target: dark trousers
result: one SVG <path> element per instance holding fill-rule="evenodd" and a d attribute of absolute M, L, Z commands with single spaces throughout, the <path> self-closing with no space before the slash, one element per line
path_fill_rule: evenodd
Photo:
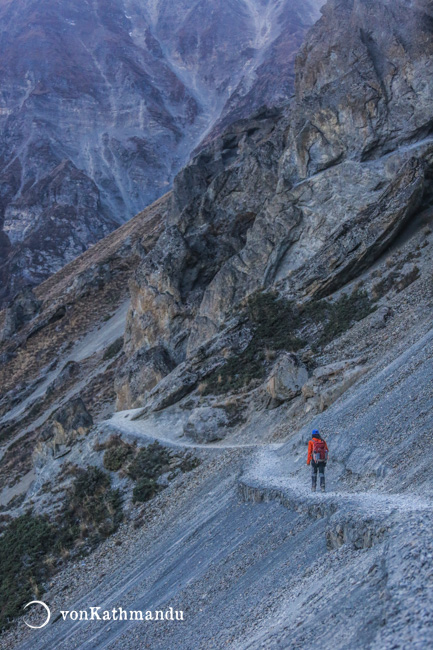
<path fill-rule="evenodd" d="M 325 473 L 324 475 L 326 463 L 324 462 L 314 463 L 316 462 L 311 461 L 312 475 L 312 487 L 316 489 L 317 481 L 317 472 L 319 472 L 320 480 L 320 487 L 325 486 Z"/>

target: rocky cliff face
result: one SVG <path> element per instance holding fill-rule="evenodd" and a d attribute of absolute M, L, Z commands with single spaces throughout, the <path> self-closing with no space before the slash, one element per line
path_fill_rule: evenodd
<path fill-rule="evenodd" d="M 4 505 L 2 490 L 5 485 L 14 483 L 26 476 L 32 476 L 32 454 L 37 444 L 45 444 L 45 433 L 49 441 L 53 436 L 52 414 L 58 410 L 72 416 L 84 412 L 76 400 L 81 400 L 95 420 L 114 409 L 114 368 L 123 363 L 122 346 L 126 315 L 129 303 L 128 282 L 140 260 L 140 255 L 152 248 L 162 231 L 168 197 L 162 197 L 149 208 L 136 216 L 33 290 L 27 288 L 18 293 L 8 308 L 0 312 L 0 382 L 2 387 L 0 402 L 0 507 Z M 64 430 L 68 436 L 70 428 L 69 415 Z"/>
<path fill-rule="evenodd" d="M 193 363 L 212 337 L 223 334 L 233 323 L 243 300 L 258 290 L 276 288 L 284 295 L 298 300 L 327 297 L 371 266 L 417 212 L 431 203 L 431 176 L 433 168 L 432 97 L 430 74 L 433 64 L 431 2 L 372 3 L 367 0 L 341 2 L 329 1 L 296 60 L 296 96 L 285 112 L 259 112 L 253 119 L 238 123 L 194 159 L 176 178 L 167 228 L 153 251 L 144 260 L 132 284 L 132 303 L 125 345 L 131 363 L 118 380 L 119 406 L 141 405 L 161 378 L 161 367 L 154 368 L 156 353 L 165 355 L 165 373 L 179 364 Z M 146 354 L 146 368 L 139 394 L 129 391 L 131 374 L 144 371 L 136 356 Z"/>
<path fill-rule="evenodd" d="M 233 115 L 245 114 L 258 105 L 287 99 L 293 91 L 293 59 L 307 27 L 314 22 L 320 2 L 237 0 L 216 3 L 187 1 L 142 3 L 134 0 L 111 0 L 107 2 L 63 2 L 23 0 L 16 4 L 5 0 L 0 3 L 1 98 L 0 103 L 1 156 L 0 161 L 0 300 L 6 300 L 21 284 L 40 282 L 141 209 L 166 192 L 174 176 L 199 141 L 220 117 L 230 121 Z M 275 70 L 279 83 L 273 82 Z"/>
<path fill-rule="evenodd" d="M 432 634 L 433 554 L 430 522 L 433 502 L 429 449 L 432 425 L 433 259 L 432 9 L 430 0 L 330 1 L 297 59 L 296 97 L 285 109 L 261 109 L 215 136 L 177 176 L 172 191 L 34 289 L 21 291 L 0 318 L 0 542 L 12 540 L 1 556 L 16 560 L 1 564 L 3 601 L 17 605 L 2 617 L 20 615 L 24 603 L 43 594 L 57 623 L 45 627 L 37 638 L 19 618 L 2 636 L 3 646 L 25 650 L 95 646 L 136 649 L 143 639 L 140 621 L 73 622 L 61 620 L 56 611 L 81 610 L 84 603 L 99 601 L 111 609 L 122 599 L 134 610 L 181 604 L 187 614 L 182 626 L 148 626 L 145 641 L 153 648 L 355 648 L 430 647 Z M 48 515 L 56 528 L 54 539 L 63 540 L 65 522 L 73 522 L 67 547 L 45 544 L 33 565 L 38 581 L 16 594 L 16 586 L 28 582 L 29 554 L 21 539 L 32 541 L 36 515 Z M 326 437 L 330 449 L 325 493 L 311 493 L 306 443 L 315 427 Z M 100 548 L 83 557 L 98 530 L 104 535 Z M 47 193 L 63 192 L 63 182 L 46 185 Z M 89 499 L 97 516 L 88 517 L 81 506 Z M 323 634 L 313 639 L 311 629 L 323 621 Z M 10 538 L 22 513 L 27 524 Z"/>

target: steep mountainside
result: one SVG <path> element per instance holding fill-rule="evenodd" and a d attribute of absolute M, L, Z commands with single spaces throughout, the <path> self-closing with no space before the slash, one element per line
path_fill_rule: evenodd
<path fill-rule="evenodd" d="M 362 2 L 329 2 L 297 59 L 296 97 L 285 114 L 262 111 L 252 121 L 240 122 L 196 158 L 176 177 L 171 211 L 164 234 L 138 270 L 132 290 L 132 306 L 124 345 L 131 362 L 118 382 L 119 406 L 138 406 L 156 383 L 151 366 L 157 364 L 162 347 L 175 365 L 181 363 L 188 374 L 206 342 L 232 322 L 243 299 L 259 290 L 276 287 L 289 298 L 326 297 L 368 268 L 391 243 L 415 213 L 430 205 L 433 155 L 433 136 L 431 132 L 433 104 L 429 73 L 433 65 L 430 3 L 415 3 L 407 19 L 402 23 L 406 3 L 381 3 L 376 7 L 366 0 Z M 133 382 L 136 355 L 146 354 L 147 366 L 139 365 L 140 381 Z M 141 387 L 137 396 L 132 385 Z"/>
<path fill-rule="evenodd" d="M 433 487 L 429 452 L 432 425 L 433 343 L 433 8 L 430 0 L 329 0 L 297 56 L 295 97 L 282 108 L 260 108 L 217 133 L 177 175 L 171 192 L 32 291 L 22 291 L 0 317 L 1 379 L 6 391 L 0 402 L 0 543 L 12 545 L 17 520 L 26 532 L 55 521 L 54 543 L 30 565 L 26 546 L 6 568 L 0 590 L 11 595 L 10 609 L 0 609 L 6 629 L 0 638 L 0 648 L 89 648 L 136 649 L 144 644 L 155 650 L 278 648 L 380 650 L 429 647 L 433 631 L 433 549 L 430 524 L 433 507 Z M 87 609 L 95 604 L 133 610 L 182 609 L 186 621 L 156 624 L 133 620 L 63 621 L 59 611 Z M 319 428 L 330 446 L 325 493 L 312 493 L 306 444 L 313 428 Z M 24 602 L 41 594 L 53 611 L 53 621 L 35 636 L 19 618 Z M 41 622 L 36 607 L 28 620 Z"/>
<path fill-rule="evenodd" d="M 203 0 L 145 2 L 133 0 L 43 2 L 1 0 L 0 5 L 0 87 L 0 231 L 0 300 L 9 298 L 22 283 L 37 284 L 168 190 L 172 178 L 208 129 L 223 115 L 229 122 L 232 115 L 245 114 L 257 105 L 285 100 L 293 91 L 293 59 L 305 32 L 317 16 L 318 0 L 269 2 L 237 0 L 214 2 Z"/>
<path fill-rule="evenodd" d="M 126 314 L 130 303 L 128 283 L 142 255 L 153 246 L 161 232 L 166 211 L 167 197 L 163 197 L 149 208 L 138 215 L 35 289 L 35 293 L 20 292 L 9 309 L 0 313 L 0 326 L 6 334 L 0 344 L 0 377 L 2 388 L 0 399 L 0 436 L 2 447 L 1 454 L 0 487 L 14 483 L 17 476 L 25 482 L 33 479 L 32 454 L 48 417 L 58 408 L 79 397 L 87 404 L 91 417 L 97 420 L 114 410 L 114 370 L 124 360 L 121 353 Z M 4 505 L 5 496 L 0 493 L 0 505 Z"/>

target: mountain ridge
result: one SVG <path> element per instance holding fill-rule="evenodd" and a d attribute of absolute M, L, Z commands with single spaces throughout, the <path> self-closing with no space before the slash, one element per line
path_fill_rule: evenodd
<path fill-rule="evenodd" d="M 284 107 L 261 108 L 214 135 L 176 177 L 172 191 L 32 291 L 23 291 L 0 317 L 11 334 L 0 341 L 0 378 L 7 390 L 0 400 L 0 530 L 11 531 L 19 515 L 54 519 L 57 536 L 69 519 L 77 488 L 98 478 L 103 502 L 119 492 L 124 501 L 100 520 L 79 514 L 80 527 L 64 549 L 34 566 L 42 596 L 54 611 L 88 608 L 90 602 L 128 609 L 184 609 L 185 624 L 145 627 L 134 621 L 55 621 L 36 638 L 19 617 L 0 638 L 5 647 L 108 647 L 134 650 L 144 642 L 155 650 L 205 648 L 360 648 L 427 647 L 433 630 L 433 550 L 429 521 L 433 500 L 429 453 L 432 422 L 433 197 L 432 78 L 433 10 L 431 0 L 329 0 L 297 55 L 295 95 Z M 312 429 L 319 429 L 330 449 L 325 494 L 311 492 L 311 470 L 305 463 Z M 98 547 L 92 546 L 95 530 L 102 531 Z M 14 596 L 15 616 L 22 602 Z"/>
<path fill-rule="evenodd" d="M 275 98 L 285 99 L 291 91 L 293 57 L 308 27 L 317 15 L 318 2 L 246 3 L 242 0 L 215 4 L 211 13 L 206 2 L 178 2 L 178 6 L 159 0 L 149 13 L 143 3 L 123 0 L 55 3 L 51 0 L 36 3 L 22 0 L 19 7 L 10 2 L 0 5 L 0 19 L 4 25 L 0 43 L 3 63 L 0 70 L 3 91 L 0 101 L 0 124 L 2 129 L 0 169 L 1 182 L 0 299 L 7 301 L 23 283 L 36 285 L 168 190 L 174 176 L 222 111 L 227 121 L 246 91 L 238 89 L 230 108 L 223 107 L 243 78 L 248 88 L 270 73 L 258 70 L 262 58 L 279 70 L 279 87 L 254 91 L 241 110 L 247 113 L 258 103 Z M 272 41 L 278 37 L 287 55 L 273 65 Z M 267 32 L 257 41 L 257 30 L 261 28 L 261 15 Z M 62 191 L 56 193 L 53 187 L 58 186 L 60 165 Z M 268 16 L 268 6 L 279 8 Z"/>

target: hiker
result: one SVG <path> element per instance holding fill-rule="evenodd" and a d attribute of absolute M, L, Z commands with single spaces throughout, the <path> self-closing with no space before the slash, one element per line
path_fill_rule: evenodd
<path fill-rule="evenodd" d="M 312 471 L 312 491 L 315 492 L 317 483 L 317 472 L 319 472 L 320 478 L 320 487 L 323 492 L 325 491 L 325 474 L 324 474 L 326 463 L 328 459 L 328 448 L 325 440 L 321 436 L 318 430 L 316 429 L 312 431 L 312 437 L 308 444 L 308 449 L 307 466 L 311 463 Z"/>

